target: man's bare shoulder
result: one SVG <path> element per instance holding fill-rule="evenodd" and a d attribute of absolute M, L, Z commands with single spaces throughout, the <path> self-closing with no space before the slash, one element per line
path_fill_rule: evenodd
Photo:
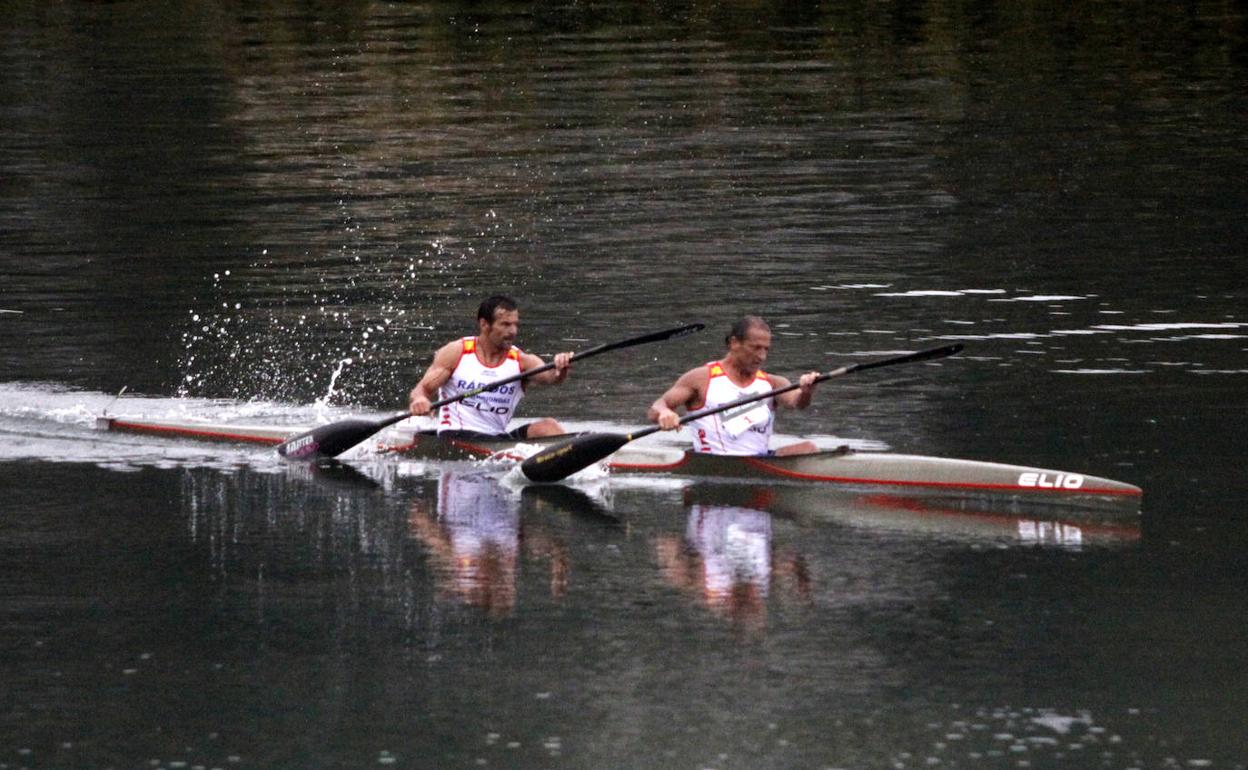
<path fill-rule="evenodd" d="M 677 385 L 693 386 L 696 387 L 702 386 L 709 382 L 709 369 L 705 364 L 691 369 L 685 372 L 677 381 Z"/>
<path fill-rule="evenodd" d="M 783 388 L 790 384 L 790 380 L 782 376 L 774 374 L 767 373 L 766 378 L 773 389 Z"/>
<path fill-rule="evenodd" d="M 544 365 L 544 362 L 540 356 L 526 352 L 521 352 L 519 356 L 519 362 L 521 366 L 521 371 L 527 371 Z"/>
<path fill-rule="evenodd" d="M 459 359 L 463 353 L 464 347 L 463 340 L 458 338 L 445 344 L 436 351 L 433 358 L 434 362 L 440 364 L 453 363 Z"/>
<path fill-rule="evenodd" d="M 698 402 L 704 398 L 709 385 L 709 378 L 708 367 L 700 366 L 689 370 L 682 374 L 666 393 L 664 398 L 673 409 L 676 405 L 683 404 L 687 407 Z"/>

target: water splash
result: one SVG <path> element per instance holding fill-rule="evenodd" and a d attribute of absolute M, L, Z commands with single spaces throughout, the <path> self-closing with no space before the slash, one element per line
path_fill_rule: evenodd
<path fill-rule="evenodd" d="M 268 471 L 277 468 L 280 462 L 270 449 L 226 444 L 189 442 L 153 437 L 96 431 L 95 420 L 106 413 L 119 418 L 171 420 L 211 423 L 288 425 L 297 432 L 317 422 L 311 408 L 271 402 L 191 398 L 172 398 L 78 390 L 56 383 L 0 383 L 0 459 L 92 463 L 115 470 L 131 470 L 141 467 L 188 466 L 230 468 L 245 466 Z M 339 409 L 338 418 L 346 415 Z"/>
<path fill-rule="evenodd" d="M 213 273 L 204 291 L 187 310 L 181 337 L 179 397 L 218 395 L 232 398 L 328 402 L 365 402 L 382 394 L 407 390 L 414 367 L 412 337 L 430 336 L 449 306 L 462 300 L 457 284 L 472 248 L 451 249 L 445 239 L 434 239 L 413 256 L 386 252 L 370 253 L 376 244 L 350 244 L 320 255 L 269 254 L 267 249 L 248 266 Z M 329 395 L 324 392 L 325 373 L 332 373 Z M 357 221 L 346 223 L 349 233 L 358 229 Z"/>
<path fill-rule="evenodd" d="M 354 363 L 353 359 L 348 357 L 339 361 L 331 374 L 329 382 L 323 395 L 314 402 L 313 407 L 317 414 L 318 418 L 324 419 L 325 413 L 337 393 L 336 385 L 340 377 L 347 367 Z"/>

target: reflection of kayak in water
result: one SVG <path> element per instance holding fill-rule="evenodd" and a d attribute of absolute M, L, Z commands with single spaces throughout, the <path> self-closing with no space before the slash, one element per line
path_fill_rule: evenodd
<path fill-rule="evenodd" d="M 844 449 L 781 457 L 735 457 L 698 454 L 673 447 L 641 442 L 627 445 L 606 460 L 611 472 L 621 474 L 666 474 L 679 476 L 796 482 L 852 488 L 879 488 L 901 495 L 913 494 L 952 497 L 1006 497 L 1048 504 L 1112 508 L 1131 514 L 1138 512 L 1143 492 L 1138 486 L 1086 474 L 981 461 Z M 520 446 L 513 440 L 442 438 L 433 433 L 400 428 L 387 431 L 365 444 L 370 451 L 429 461 L 471 460 L 495 456 L 514 461 L 549 443 L 566 440 L 568 436 L 526 442 Z M 96 424 L 101 429 L 199 440 L 226 441 L 275 445 L 306 430 L 298 427 L 269 427 L 101 417 Z"/>
<path fill-rule="evenodd" d="M 686 500 L 755 506 L 784 518 L 810 522 L 827 522 L 866 529 L 887 530 L 943 537 L 1001 541 L 1040 545 L 1125 544 L 1139 541 L 1141 533 L 1137 517 L 1123 518 L 1104 511 L 1031 506 L 1015 501 L 956 500 L 890 494 L 870 491 L 854 492 L 793 485 L 748 486 L 701 483 L 685 489 Z"/>

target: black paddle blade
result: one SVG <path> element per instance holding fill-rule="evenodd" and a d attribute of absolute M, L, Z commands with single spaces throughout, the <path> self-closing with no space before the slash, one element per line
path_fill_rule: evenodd
<path fill-rule="evenodd" d="M 525 477 L 532 481 L 545 483 L 559 481 L 610 455 L 632 439 L 628 436 L 606 433 L 596 433 L 572 439 L 546 448 L 524 460 L 521 464 L 521 471 Z"/>
<path fill-rule="evenodd" d="M 676 339 L 691 335 L 704 329 L 706 324 L 700 323 L 694 323 L 649 334 L 630 341 L 630 346 L 635 345 Z"/>
<path fill-rule="evenodd" d="M 278 454 L 287 459 L 305 461 L 332 458 L 365 441 L 385 425 L 376 422 L 357 419 L 349 419 L 328 424 L 291 438 L 276 447 Z"/>
<path fill-rule="evenodd" d="M 958 343 L 916 352 L 907 362 L 917 362 L 930 360 L 947 357 L 958 354 L 963 351 L 965 346 L 961 343 Z"/>

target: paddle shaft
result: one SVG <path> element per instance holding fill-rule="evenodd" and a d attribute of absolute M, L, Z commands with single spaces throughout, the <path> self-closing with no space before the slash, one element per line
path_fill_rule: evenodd
<path fill-rule="evenodd" d="M 614 342 L 605 343 L 573 353 L 570 357 L 569 363 L 613 350 L 687 335 L 703 329 L 705 325 L 698 323 L 674 328 Z M 431 412 L 443 406 L 493 390 L 504 385 L 554 369 L 556 365 L 553 361 L 462 393 L 436 401 L 431 404 Z M 413 416 L 409 411 L 384 419 L 377 424 L 379 430 Z"/>
<path fill-rule="evenodd" d="M 521 470 L 529 480 L 543 482 L 558 481 L 604 458 L 628 443 L 662 430 L 659 426 L 651 426 L 628 434 L 591 434 L 552 446 L 526 459 L 521 465 Z M 960 352 L 964 347 L 960 343 L 895 357 L 845 366 L 818 376 L 815 383 L 866 369 L 943 358 Z M 743 397 L 727 403 L 690 412 L 681 417 L 678 424 L 685 423 L 751 403 L 774 397 L 801 387 L 801 382 Z"/>
<path fill-rule="evenodd" d="M 814 381 L 816 383 L 867 369 L 946 357 L 963 350 L 962 344 L 955 344 L 890 358 L 844 366 L 817 376 Z M 736 407 L 774 397 L 801 388 L 800 381 L 765 392 L 742 397 L 727 403 L 690 412 L 680 418 L 679 425 L 732 409 Z M 649 435 L 664 429 L 657 426 L 653 426 L 628 434 L 630 441 Z"/>
<path fill-rule="evenodd" d="M 278 454 L 289 459 L 306 460 L 337 456 L 385 428 L 413 416 L 409 411 L 376 421 L 350 419 L 324 425 L 289 439 L 275 448 Z M 613 342 L 604 343 L 573 354 L 569 360 L 578 360 L 612 350 L 681 337 L 704 329 L 704 324 L 691 324 Z M 434 402 L 430 408 L 435 409 L 555 368 L 555 363 L 546 363 L 534 368 L 483 386 Z"/>
<path fill-rule="evenodd" d="M 430 406 L 430 412 L 434 411 L 443 406 L 469 398 L 519 380 L 530 377 L 555 368 L 554 362 L 549 362 L 540 366 L 502 379 L 484 386 L 433 402 Z M 411 411 L 394 415 L 376 423 L 378 430 L 385 428 L 413 416 Z M 570 360 L 577 360 L 593 353 L 579 353 L 573 355 Z M 595 353 L 604 352 L 599 349 L 590 349 Z"/>

